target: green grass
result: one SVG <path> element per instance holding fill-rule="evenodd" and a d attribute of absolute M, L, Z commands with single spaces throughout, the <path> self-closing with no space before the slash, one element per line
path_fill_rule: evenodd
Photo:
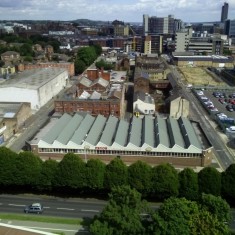
<path fill-rule="evenodd" d="M 82 221 L 81 219 L 65 218 L 54 217 L 39 215 L 22 215 L 12 214 L 0 213 L 0 219 L 3 220 L 14 220 L 27 221 L 31 221 L 49 223 L 67 224 L 72 225 L 79 225 L 83 222 Z"/>

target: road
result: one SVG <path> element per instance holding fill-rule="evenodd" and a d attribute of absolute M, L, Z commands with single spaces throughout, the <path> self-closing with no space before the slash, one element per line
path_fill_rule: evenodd
<path fill-rule="evenodd" d="M 26 205 L 30 205 L 34 202 L 39 202 L 43 204 L 45 209 L 43 215 L 48 216 L 70 218 L 81 218 L 83 219 L 92 218 L 101 212 L 107 203 L 106 201 L 91 199 L 72 198 L 68 199 L 60 198 L 50 197 L 28 196 L 4 195 L 0 195 L 0 209 L 1 213 L 9 213 L 24 214 L 23 210 Z M 231 210 L 232 215 L 232 219 L 230 225 L 231 229 L 235 229 L 235 210 Z M 157 209 L 159 205 L 150 204 L 152 208 Z M 37 216 L 42 216 L 40 215 L 34 215 Z"/>
<path fill-rule="evenodd" d="M 100 213 L 103 209 L 107 202 L 99 200 L 79 199 L 72 199 L 58 198 L 50 197 L 44 196 L 46 197 L 30 196 L 25 196 L 19 197 L 21 196 L 7 195 L 0 195 L 0 212 L 12 213 L 23 214 L 25 206 L 27 206 L 33 203 L 38 202 L 44 206 L 44 210 L 43 215 L 48 216 L 60 217 L 69 218 L 92 218 L 96 215 Z"/>
<path fill-rule="evenodd" d="M 213 147 L 213 153 L 222 169 L 224 170 L 230 165 L 234 163 L 235 161 L 233 154 L 230 153 L 225 143 L 223 142 L 211 123 L 210 117 L 208 115 L 197 99 L 191 91 L 191 90 L 186 87 L 186 84 L 182 83 L 181 76 L 177 70 L 175 66 L 170 65 L 163 59 L 168 69 L 170 69 L 171 73 L 173 77 L 180 89 L 180 93 L 190 102 L 190 108 L 193 114 L 194 118 L 194 120 L 197 120 L 200 124 L 206 136 L 212 145 Z"/>

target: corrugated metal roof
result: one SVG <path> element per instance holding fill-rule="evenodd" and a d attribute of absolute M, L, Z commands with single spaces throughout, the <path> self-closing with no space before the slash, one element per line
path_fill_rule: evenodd
<path fill-rule="evenodd" d="M 90 99 L 96 99 L 96 100 L 101 98 L 101 93 L 100 93 L 96 91 L 94 91 L 89 98 Z"/>
<path fill-rule="evenodd" d="M 100 143 L 101 142 L 106 145 L 108 146 L 112 146 L 111 145 L 113 141 L 113 138 L 116 132 L 118 121 L 119 120 L 115 117 L 111 116 L 108 118 L 108 122 L 107 120 L 106 125 L 102 135 L 100 139 Z"/>
<path fill-rule="evenodd" d="M 100 84 L 101 86 L 106 87 L 109 85 L 109 82 L 106 80 L 100 77 L 100 78 L 97 79 L 93 81 L 94 82 L 90 85 L 92 86 L 96 84 Z"/>
<path fill-rule="evenodd" d="M 183 117 L 180 117 L 178 120 L 183 136 L 186 144 L 186 147 L 190 147 L 188 146 L 192 145 L 200 149 L 202 149 L 202 148 L 201 144 L 200 144 L 195 132 L 190 122 L 187 118 Z"/>
<path fill-rule="evenodd" d="M 138 147 L 142 146 L 141 145 L 141 139 L 142 123 L 142 119 L 138 118 L 134 116 L 133 115 L 132 121 L 130 133 L 130 137 L 129 142 L 134 145 Z"/>
<path fill-rule="evenodd" d="M 171 142 L 171 146 L 177 145 L 183 148 L 185 148 L 185 143 L 178 123 L 177 120 L 171 117 L 170 116 L 167 120 L 169 135 Z"/>
<path fill-rule="evenodd" d="M 153 118 L 149 116 L 145 116 L 143 122 L 143 139 L 144 143 L 143 144 L 145 143 L 149 145 L 150 146 L 154 147 L 154 120 Z"/>
<path fill-rule="evenodd" d="M 105 125 L 106 119 L 104 116 L 100 115 L 99 114 L 96 118 L 96 119 L 86 139 L 85 140 L 86 142 L 92 144 L 90 145 L 95 145 L 97 144 L 102 133 L 103 129 Z"/>
<path fill-rule="evenodd" d="M 59 136 L 58 136 L 56 140 L 61 143 L 65 145 L 69 142 L 70 138 L 74 135 L 74 131 L 75 132 L 82 121 L 83 119 L 83 117 L 77 114 L 76 113 L 73 117 L 68 123 L 65 127 L 66 131 L 61 132 Z"/>
<path fill-rule="evenodd" d="M 121 146 L 126 146 L 127 142 L 128 133 L 129 127 L 129 123 L 123 120 L 120 120 L 119 123 L 117 131 L 114 142 L 120 145 Z"/>
<path fill-rule="evenodd" d="M 90 87 L 92 83 L 93 82 L 86 77 L 84 76 L 80 78 L 79 83 L 87 87 Z"/>
<path fill-rule="evenodd" d="M 82 145 L 83 142 L 86 137 L 87 134 L 91 128 L 93 123 L 95 119 L 96 118 L 90 115 L 88 113 L 83 119 L 79 127 L 78 128 L 75 132 L 71 139 L 71 142 L 75 143 L 79 145 Z"/>
<path fill-rule="evenodd" d="M 51 130 L 48 132 L 47 133 L 42 139 L 44 141 L 49 144 L 52 144 L 57 137 L 61 134 L 62 131 L 63 133 L 65 126 L 66 128 L 66 124 L 73 118 L 71 116 L 65 113 L 60 119 L 58 119 L 57 123 L 53 126 Z"/>
<path fill-rule="evenodd" d="M 166 124 L 166 119 L 164 119 L 159 116 L 158 115 L 155 119 L 155 127 L 156 145 L 161 144 L 169 148 L 170 146 L 170 141 L 168 133 L 167 122 Z"/>

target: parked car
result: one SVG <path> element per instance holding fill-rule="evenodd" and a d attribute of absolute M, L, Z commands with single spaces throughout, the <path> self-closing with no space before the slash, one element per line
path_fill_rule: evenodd
<path fill-rule="evenodd" d="M 208 101 L 210 99 L 206 98 L 208 97 L 202 96 L 199 98 L 204 101 Z"/>
<path fill-rule="evenodd" d="M 211 109 L 209 110 L 212 112 L 218 112 L 218 109 L 214 107 Z"/>
<path fill-rule="evenodd" d="M 34 203 L 30 205 L 25 207 L 24 212 L 27 213 L 34 213 L 39 214 L 43 213 L 43 206 L 39 203 Z"/>
<path fill-rule="evenodd" d="M 217 91 L 212 93 L 214 97 L 219 98 L 222 93 Z"/>
<path fill-rule="evenodd" d="M 233 104 L 232 107 L 235 112 L 235 104 Z"/>
<path fill-rule="evenodd" d="M 231 94 L 228 96 L 231 98 L 235 98 L 235 93 Z"/>
<path fill-rule="evenodd" d="M 216 114 L 219 118 L 227 118 L 227 115 L 223 113 L 220 113 Z"/>
<path fill-rule="evenodd" d="M 226 109 L 231 112 L 233 112 L 233 108 L 232 105 L 226 105 Z"/>
<path fill-rule="evenodd" d="M 230 104 L 231 104 L 235 105 L 235 100 L 233 99 L 230 100 Z"/>
<path fill-rule="evenodd" d="M 198 96 L 204 95 L 203 91 L 199 90 L 198 92 L 197 90 L 197 95 L 200 95 Z"/>

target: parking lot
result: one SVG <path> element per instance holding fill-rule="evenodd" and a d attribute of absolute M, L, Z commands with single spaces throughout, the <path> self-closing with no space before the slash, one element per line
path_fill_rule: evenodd
<path fill-rule="evenodd" d="M 235 90 L 225 90 L 221 91 L 199 89 L 194 92 L 199 101 L 200 101 L 202 105 L 208 112 L 211 116 L 212 119 L 222 122 L 224 127 L 234 126 L 235 124 Z"/>

